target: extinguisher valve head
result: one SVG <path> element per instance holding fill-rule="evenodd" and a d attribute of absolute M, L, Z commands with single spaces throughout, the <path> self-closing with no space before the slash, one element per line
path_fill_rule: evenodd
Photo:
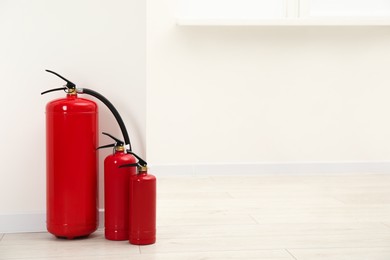
<path fill-rule="evenodd" d="M 76 95 L 77 93 L 75 88 L 68 88 L 65 90 L 68 95 Z"/>

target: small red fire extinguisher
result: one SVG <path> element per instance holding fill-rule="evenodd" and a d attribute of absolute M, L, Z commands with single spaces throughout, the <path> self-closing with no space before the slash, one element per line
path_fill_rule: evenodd
<path fill-rule="evenodd" d="M 129 200 L 130 205 L 129 212 L 129 243 L 137 245 L 146 245 L 155 243 L 156 239 L 156 177 L 148 173 L 146 163 L 137 167 L 139 172 L 135 175 L 131 175 L 130 180 L 130 185 L 129 189 L 130 193 Z M 127 164 L 119 167 L 130 167 L 134 165 Z"/>
<path fill-rule="evenodd" d="M 67 82 L 66 87 L 48 90 L 41 94 L 64 89 L 67 93 L 66 98 L 62 98 L 49 102 L 46 106 L 46 148 L 47 206 L 47 227 L 48 231 L 58 237 L 65 237 L 69 239 L 82 236 L 87 236 L 97 229 L 98 221 L 97 186 L 98 179 L 97 164 L 97 153 L 96 148 L 98 144 L 97 134 L 98 130 L 98 108 L 96 103 L 90 100 L 79 98 L 76 92 L 76 85 L 53 71 L 47 71 L 58 76 Z"/>
<path fill-rule="evenodd" d="M 102 146 L 97 149 L 102 148 L 114 147 L 114 153 L 106 157 L 104 161 L 104 193 L 105 215 L 105 238 L 109 240 L 127 240 L 129 235 L 129 185 L 131 176 L 136 174 L 136 167 L 120 168 L 118 167 L 119 165 L 126 164 L 136 165 L 136 159 L 132 154 L 126 153 L 123 141 L 107 133 L 103 132 L 103 134 L 112 138 L 116 142 L 112 144 Z"/>

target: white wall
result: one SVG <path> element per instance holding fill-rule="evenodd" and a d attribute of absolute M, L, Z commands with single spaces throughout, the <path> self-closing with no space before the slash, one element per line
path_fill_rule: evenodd
<path fill-rule="evenodd" d="M 149 0 L 147 8 L 148 15 L 147 84 L 147 145 L 149 162 L 159 165 L 177 163 L 186 165 L 200 163 L 247 163 L 381 161 L 390 161 L 390 87 L 389 69 L 390 65 L 390 27 L 181 27 L 175 25 L 176 0 Z"/>
<path fill-rule="evenodd" d="M 50 69 L 58 72 L 73 81 L 80 87 L 92 88 L 108 97 L 117 108 L 123 117 L 132 138 L 134 150 L 145 156 L 145 119 L 146 113 L 145 68 L 146 14 L 144 1 L 132 0 L 70 0 L 66 1 L 58 0 L 2 0 L 0 4 L 0 82 L 3 95 L 0 103 L 1 121 L 0 134 L 1 138 L 0 189 L 0 214 L 24 214 L 30 212 L 37 212 L 41 213 L 45 211 L 45 108 L 46 102 L 66 95 L 60 92 L 41 96 L 40 92 L 50 88 L 61 87 L 65 82 L 43 70 Z M 103 104 L 99 103 L 100 107 L 100 131 L 108 131 L 120 137 L 120 132 L 113 118 Z M 100 151 L 100 181 L 103 173 L 102 162 L 110 150 Z M 100 143 L 105 144 L 111 141 L 102 136 Z M 102 180 L 100 186 L 100 198 L 102 194 Z M 101 198 L 100 207 L 104 206 Z"/>
<path fill-rule="evenodd" d="M 175 0 L 147 0 L 148 17 L 147 44 L 145 23 L 146 19 L 145 1 L 105 0 L 33 0 L 2 0 L 0 4 L 0 75 L 3 97 L 0 106 L 1 116 L 0 215 L 33 212 L 43 213 L 45 209 L 45 152 L 44 111 L 46 102 L 64 95 L 59 92 L 40 97 L 40 91 L 61 86 L 63 82 L 43 70 L 48 68 L 59 72 L 82 87 L 92 88 L 106 95 L 117 107 L 129 128 L 135 150 L 145 155 L 145 130 L 147 139 L 147 159 L 152 165 L 210 163 L 248 163 L 375 161 L 388 161 L 390 157 L 390 124 L 388 118 L 390 92 L 388 70 L 390 63 L 390 27 L 299 27 L 285 28 L 263 27 L 179 27 L 175 25 Z M 112 117 L 104 107 L 100 106 L 100 129 L 121 135 Z M 147 108 L 145 104 L 145 69 L 147 61 Z M 101 167 L 103 159 L 109 151 L 100 154 Z M 100 143 L 109 142 L 104 137 Z"/>

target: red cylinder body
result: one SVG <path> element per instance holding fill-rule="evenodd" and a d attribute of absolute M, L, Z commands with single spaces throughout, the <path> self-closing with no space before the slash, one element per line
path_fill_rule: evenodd
<path fill-rule="evenodd" d="M 130 176 L 136 174 L 136 167 L 130 167 L 118 168 L 118 166 L 126 164 L 131 164 L 136 162 L 136 158 L 133 155 L 124 153 L 122 146 L 120 150 L 117 146 L 115 153 L 112 155 L 107 156 L 104 162 L 104 187 L 105 209 L 105 238 L 111 240 L 127 240 L 129 235 L 129 186 Z"/>
<path fill-rule="evenodd" d="M 139 173 L 130 177 L 130 214 L 129 243 L 137 245 L 146 245 L 155 243 L 156 239 L 156 179 L 153 175 L 147 174 L 147 171 L 141 171 Z"/>
<path fill-rule="evenodd" d="M 47 160 L 46 164 L 47 170 L 47 227 L 48 231 L 58 237 L 65 237 L 71 239 L 75 237 L 86 236 L 97 230 L 98 220 L 98 199 L 97 186 L 98 182 L 97 161 L 97 152 L 96 150 L 98 143 L 97 135 L 98 131 L 98 125 L 97 106 L 95 102 L 86 99 L 78 98 L 76 94 L 68 94 L 66 98 L 58 99 L 48 103 L 46 107 L 46 146 Z"/>

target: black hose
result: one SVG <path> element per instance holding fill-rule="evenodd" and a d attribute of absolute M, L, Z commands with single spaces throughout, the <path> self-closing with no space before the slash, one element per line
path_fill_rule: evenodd
<path fill-rule="evenodd" d="M 93 90 L 87 88 L 83 88 L 79 90 L 83 91 L 80 93 L 88 94 L 97 98 L 98 99 L 107 106 L 114 116 L 118 124 L 119 125 L 126 145 L 128 144 L 129 146 L 128 150 L 131 152 L 132 148 L 129 136 L 125 125 L 118 111 L 117 110 L 109 100 L 99 93 Z"/>

